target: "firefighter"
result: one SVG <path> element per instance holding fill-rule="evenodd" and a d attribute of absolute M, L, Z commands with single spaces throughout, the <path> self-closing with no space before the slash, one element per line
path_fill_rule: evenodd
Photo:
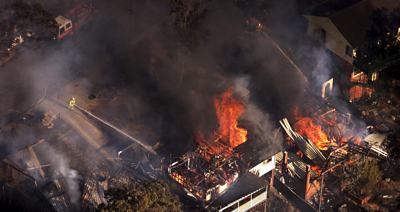
<path fill-rule="evenodd" d="M 75 104 L 76 106 L 76 101 L 75 97 L 72 97 L 69 101 L 69 105 L 68 105 L 70 109 L 74 109 Z"/>

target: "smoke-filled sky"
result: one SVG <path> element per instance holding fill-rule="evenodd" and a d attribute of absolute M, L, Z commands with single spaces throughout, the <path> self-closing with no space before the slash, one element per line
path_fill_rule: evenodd
<path fill-rule="evenodd" d="M 107 118 L 120 117 L 121 122 L 131 120 L 151 131 L 172 151 L 185 151 L 192 141 L 193 134 L 199 127 L 209 131 L 216 129 L 215 113 L 213 109 L 212 99 L 228 87 L 234 86 L 234 82 L 238 77 L 247 76 L 251 102 L 272 119 L 274 127 L 277 119 L 286 115 L 302 96 L 304 83 L 301 78 L 265 36 L 246 33 L 244 27 L 246 17 L 241 9 L 236 6 L 233 1 L 207 1 L 206 12 L 195 27 L 196 35 L 195 44 L 189 46 L 184 43 L 174 30 L 173 19 L 167 1 L 156 0 L 110 1 L 92 1 L 97 10 L 93 19 L 72 38 L 56 43 L 42 43 L 38 49 L 24 48 L 15 60 L 0 69 L 0 95 L 3 103 L 0 107 L 1 115 L 13 110 L 23 111 L 48 92 L 61 87 L 70 81 L 83 83 L 90 93 L 97 95 L 100 90 L 113 88 L 124 95 L 123 101 L 128 102 L 123 110 L 131 111 L 132 117 L 126 117 L 127 112 L 119 109 L 102 108 L 102 115 Z M 70 1 L 48 1 L 43 1 L 45 8 L 55 15 L 72 4 Z M 297 30 L 298 27 L 285 27 L 283 31 Z M 147 140 L 145 132 L 138 135 L 142 139 Z M 281 11 L 277 16 L 286 16 L 285 11 Z M 293 7 L 288 7 L 288 12 L 294 11 Z M 174 147 L 179 143 L 179 148 Z"/>

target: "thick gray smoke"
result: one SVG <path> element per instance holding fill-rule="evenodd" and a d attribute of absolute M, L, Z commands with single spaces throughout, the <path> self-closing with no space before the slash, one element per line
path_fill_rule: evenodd
<path fill-rule="evenodd" d="M 86 83 L 91 95 L 100 96 L 102 91 L 116 89 L 119 96 L 115 102 L 126 102 L 119 107 L 110 106 L 99 111 L 104 118 L 111 121 L 117 117 L 121 123 L 132 121 L 139 125 L 145 126 L 146 130 L 136 136 L 144 140 L 162 140 L 166 147 L 166 151 L 177 142 L 184 143 L 180 149 L 172 148 L 173 151 L 185 151 L 194 132 L 201 126 L 205 128 L 215 129 L 215 116 L 212 103 L 214 96 L 230 86 L 231 75 L 243 73 L 250 75 L 251 79 L 248 88 L 252 93 L 253 101 L 258 103 L 260 109 L 274 115 L 271 119 L 281 118 L 301 96 L 303 82 L 265 36 L 246 34 L 244 28 L 246 17 L 233 1 L 219 1 L 210 3 L 207 11 L 196 29 L 199 33 L 195 38 L 197 45 L 190 47 L 183 45 L 174 31 L 168 5 L 163 1 L 151 0 L 153 1 L 94 1 L 97 11 L 96 18 L 84 29 L 73 38 L 65 41 L 47 51 L 39 50 L 21 57 L 25 59 L 19 64 L 15 63 L 7 67 L 24 77 L 19 79 L 21 83 L 17 86 L 11 82 L 5 82 L 5 89 L 18 91 L 24 96 L 17 98 L 12 94 L 7 95 L 11 104 L 8 108 L 20 106 L 21 99 L 28 101 L 34 97 L 41 96 L 48 84 L 59 85 L 77 76 Z M 50 10 L 54 6 L 49 0 L 46 5 Z M 21 89 L 21 85 L 26 86 L 28 89 Z M 133 115 L 126 116 L 126 111 Z"/>
<path fill-rule="evenodd" d="M 332 72 L 331 61 L 329 56 L 326 51 L 327 50 L 321 49 L 313 49 L 312 54 L 316 63 L 314 68 L 312 71 L 312 76 L 313 80 L 316 85 L 320 85 L 326 81 L 331 77 L 332 77 Z"/>
<path fill-rule="evenodd" d="M 71 203 L 78 204 L 80 199 L 79 182 L 78 183 L 79 177 L 78 172 L 70 167 L 69 160 L 62 152 L 56 150 L 49 145 L 46 144 L 40 147 L 43 154 L 50 163 L 52 168 L 54 172 L 53 177 L 55 179 L 61 179 L 65 181 L 67 192 L 70 199 Z M 58 178 L 60 174 L 63 178 Z"/>
<path fill-rule="evenodd" d="M 234 79 L 234 88 L 235 94 L 245 101 L 244 102 L 246 109 L 241 119 L 246 122 L 246 127 L 249 127 L 251 131 L 253 137 L 260 141 L 264 144 L 267 144 L 270 149 L 278 150 L 282 147 L 283 139 L 282 135 L 279 129 L 277 128 L 275 123 L 271 120 L 270 115 L 259 108 L 256 103 L 251 100 L 251 93 L 248 88 L 250 82 L 250 78 L 247 76 Z"/>
<path fill-rule="evenodd" d="M 234 86 L 235 90 L 245 101 L 247 110 L 243 116 L 243 120 L 255 137 L 260 140 L 270 141 L 271 148 L 278 148 L 282 140 L 281 134 L 276 129 L 276 120 L 286 116 L 293 105 L 302 100 L 304 84 L 301 77 L 278 51 L 267 37 L 261 34 L 245 32 L 246 15 L 232 0 L 214 1 L 206 1 L 208 10 L 194 29 L 193 41 L 194 45 L 189 46 L 182 42 L 173 25 L 174 21 L 167 1 L 159 0 L 142 1 L 138 0 L 129 1 L 119 0 L 113 1 L 97 0 L 92 2 L 96 8 L 96 13 L 91 21 L 70 38 L 59 42 L 44 42 L 36 49 L 25 48 L 15 60 L 0 69 L 0 95 L 5 103 L 0 106 L 0 114 L 5 114 L 13 110 L 24 112 L 45 94 L 54 97 L 76 94 L 62 89 L 68 84 L 77 88 L 84 88 L 81 96 L 85 99 L 77 102 L 83 106 L 92 106 L 93 113 L 122 128 L 130 134 L 151 145 L 157 142 L 161 143 L 161 154 L 179 154 L 188 150 L 193 142 L 193 135 L 198 129 L 213 130 L 217 126 L 213 104 L 214 97 L 229 87 Z M 75 164 L 79 166 L 90 166 L 84 162 L 77 162 L 67 154 L 57 151 L 49 146 L 48 160 L 52 163 L 54 170 L 64 176 L 68 185 L 68 193 L 75 202 L 79 194 Z M 44 6 L 55 15 L 63 14 L 72 1 L 60 1 L 46 0 Z M 108 145 L 118 146 L 123 138 L 110 135 Z M 88 143 L 82 142 L 78 146 L 88 152 L 95 152 Z M 32 143 L 39 137 L 30 132 L 23 136 Z M 243 74 L 249 77 L 233 80 L 235 76 Z M 1 140 L 2 147 L 15 147 Z M 95 105 L 99 102 L 106 102 L 100 106 Z"/>

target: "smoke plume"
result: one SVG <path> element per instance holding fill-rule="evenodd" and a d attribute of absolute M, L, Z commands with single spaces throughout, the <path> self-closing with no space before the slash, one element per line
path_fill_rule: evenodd
<path fill-rule="evenodd" d="M 41 148 L 42 154 L 46 156 L 46 158 L 50 163 L 53 170 L 53 179 L 61 179 L 65 181 L 67 192 L 70 199 L 71 203 L 75 204 L 75 205 L 79 203 L 81 193 L 79 189 L 79 176 L 77 171 L 71 168 L 70 169 L 69 161 L 62 152 L 56 150 L 49 145 L 45 143 Z M 58 178 L 60 174 L 63 178 Z"/>
<path fill-rule="evenodd" d="M 250 82 L 250 78 L 247 76 L 234 79 L 234 89 L 235 93 L 243 99 L 246 106 L 245 114 L 241 118 L 246 122 L 246 126 L 251 130 L 252 137 L 260 141 L 264 144 L 267 144 L 269 149 L 277 150 L 282 148 L 283 137 L 281 133 L 276 126 L 272 121 L 269 114 L 260 109 L 251 99 L 251 93 L 248 88 Z"/>

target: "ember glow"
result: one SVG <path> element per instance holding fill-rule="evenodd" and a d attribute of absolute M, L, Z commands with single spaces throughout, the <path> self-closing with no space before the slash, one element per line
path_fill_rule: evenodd
<path fill-rule="evenodd" d="M 301 135 L 307 137 L 310 141 L 314 143 L 317 148 L 321 150 L 327 150 L 330 145 L 333 143 L 329 141 L 327 133 L 323 130 L 321 126 L 315 123 L 313 119 L 309 117 L 300 117 L 297 121 L 294 126 L 295 130 Z"/>
<path fill-rule="evenodd" d="M 310 168 L 312 169 L 310 170 L 313 170 L 317 175 L 321 175 L 322 171 L 320 167 L 316 165 L 312 165 Z"/>
<path fill-rule="evenodd" d="M 372 95 L 373 91 L 373 89 L 368 87 L 357 85 L 353 86 L 349 89 L 349 101 L 352 102 L 361 99 L 363 97 L 370 97 Z"/>

